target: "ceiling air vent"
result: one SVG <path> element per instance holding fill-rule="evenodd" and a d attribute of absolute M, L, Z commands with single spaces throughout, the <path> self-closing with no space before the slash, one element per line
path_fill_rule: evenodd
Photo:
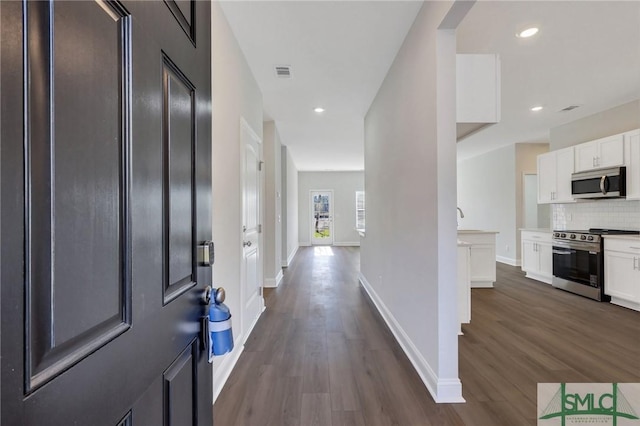
<path fill-rule="evenodd" d="M 276 77 L 280 78 L 284 78 L 286 79 L 291 78 L 291 67 L 288 65 L 276 65 L 275 67 L 275 71 Z"/>
<path fill-rule="evenodd" d="M 560 110 L 561 112 L 566 111 L 570 111 L 579 107 L 578 105 L 571 105 L 567 107 Z"/>

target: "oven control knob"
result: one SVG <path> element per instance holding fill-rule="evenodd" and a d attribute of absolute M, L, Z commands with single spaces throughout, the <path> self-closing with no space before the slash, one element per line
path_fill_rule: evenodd
<path fill-rule="evenodd" d="M 592 236 L 588 236 L 588 240 L 591 241 L 595 240 L 594 239 L 594 237 Z"/>
<path fill-rule="evenodd" d="M 560 238 L 566 238 L 566 234 L 564 233 L 563 232 L 560 236 L 562 237 Z"/>
<path fill-rule="evenodd" d="M 559 236 L 560 238 L 560 233 L 556 233 L 558 232 L 554 233 L 554 237 L 558 238 Z"/>
<path fill-rule="evenodd" d="M 587 238 L 587 236 L 583 235 L 581 236 L 581 240 L 586 240 Z"/>
<path fill-rule="evenodd" d="M 574 234 L 570 234 L 570 239 L 576 239 L 576 235 Z"/>

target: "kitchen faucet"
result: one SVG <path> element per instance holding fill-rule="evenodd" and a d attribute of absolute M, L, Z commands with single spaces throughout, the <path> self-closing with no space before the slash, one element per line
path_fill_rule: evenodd
<path fill-rule="evenodd" d="M 460 207 L 457 207 L 457 209 L 460 214 L 460 219 L 464 218 L 465 217 L 463 212 Z M 459 224 L 457 221 L 457 226 L 459 226 Z"/>

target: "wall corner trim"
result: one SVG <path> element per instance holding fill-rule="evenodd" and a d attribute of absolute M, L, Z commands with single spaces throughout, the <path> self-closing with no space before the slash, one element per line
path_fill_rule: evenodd
<path fill-rule="evenodd" d="M 299 246 L 296 246 L 289 255 L 287 259 L 287 267 L 290 265 L 293 260 L 293 259 L 297 253 Z"/>
<path fill-rule="evenodd" d="M 451 379 L 439 379 L 437 375 L 432 368 L 419 351 L 392 314 L 360 271 L 358 278 L 360 282 L 399 344 L 423 382 L 436 403 L 461 403 L 466 402 L 462 396 L 462 385 L 459 378 Z"/>
<path fill-rule="evenodd" d="M 277 288 L 280 284 L 283 278 L 283 272 L 281 268 L 275 278 L 266 278 L 264 287 L 269 288 Z"/>

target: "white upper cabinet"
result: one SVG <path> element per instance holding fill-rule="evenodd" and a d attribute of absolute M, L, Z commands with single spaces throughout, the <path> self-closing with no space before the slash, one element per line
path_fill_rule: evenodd
<path fill-rule="evenodd" d="M 574 202 L 571 192 L 571 175 L 574 170 L 574 154 L 573 147 L 563 149 L 539 155 L 537 159 L 538 164 L 538 204 Z"/>
<path fill-rule="evenodd" d="M 627 180 L 627 200 L 640 200 L 640 129 L 624 133 L 626 166 Z"/>
<path fill-rule="evenodd" d="M 624 143 L 623 134 L 620 134 L 580 144 L 575 146 L 575 172 L 578 172 L 603 168 L 620 166 L 624 166 Z"/>
<path fill-rule="evenodd" d="M 490 124 L 494 124 L 500 121 L 500 59 L 498 54 L 456 54 L 456 96 L 457 136 L 459 140 Z"/>

